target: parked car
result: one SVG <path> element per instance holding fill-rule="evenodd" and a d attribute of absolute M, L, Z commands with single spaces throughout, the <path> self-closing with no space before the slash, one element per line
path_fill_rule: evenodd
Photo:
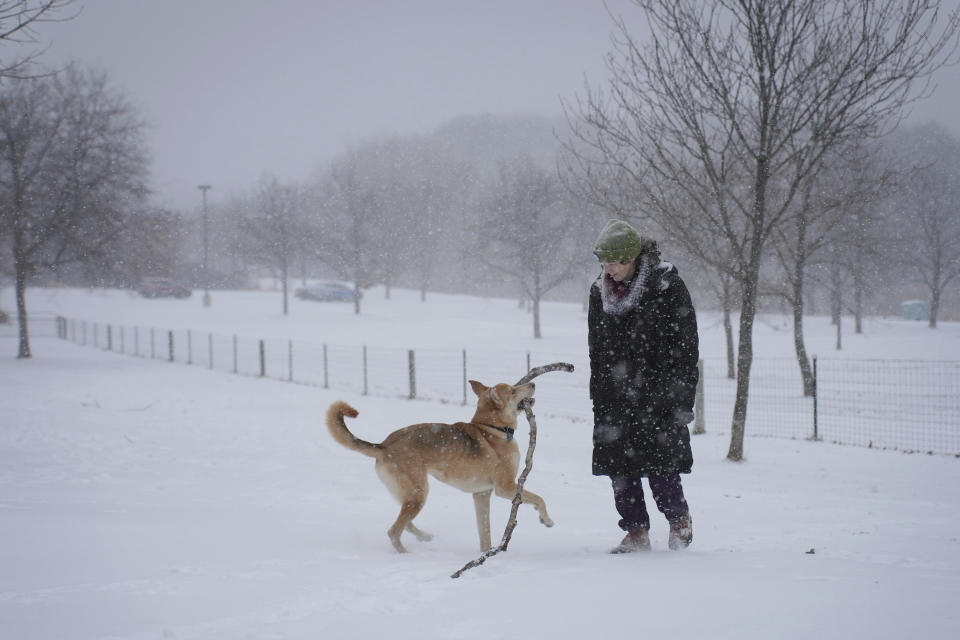
<path fill-rule="evenodd" d="M 339 283 L 317 283 L 305 287 L 299 288 L 294 291 L 294 295 L 298 298 L 304 300 L 324 301 L 347 302 L 355 302 L 358 296 L 362 299 L 362 294 L 358 294 L 354 289 Z"/>
<path fill-rule="evenodd" d="M 150 298 L 168 297 L 181 298 L 186 298 L 192 296 L 192 289 L 177 283 L 168 278 L 144 278 L 137 290 L 143 297 Z"/>

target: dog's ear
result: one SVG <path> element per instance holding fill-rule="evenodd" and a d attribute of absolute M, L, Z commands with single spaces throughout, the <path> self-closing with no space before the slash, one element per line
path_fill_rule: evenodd
<path fill-rule="evenodd" d="M 474 380 L 469 380 L 469 385 L 470 383 L 472 389 L 477 396 L 479 396 L 488 388 L 478 381 Z"/>

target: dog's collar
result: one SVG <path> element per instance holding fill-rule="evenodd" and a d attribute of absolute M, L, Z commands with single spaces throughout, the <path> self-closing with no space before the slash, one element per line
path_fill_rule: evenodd
<path fill-rule="evenodd" d="M 486 427 L 499 431 L 505 434 L 507 441 L 512 441 L 514 437 L 515 430 L 514 428 L 504 427 L 497 426 L 484 423 L 474 423 Z"/>

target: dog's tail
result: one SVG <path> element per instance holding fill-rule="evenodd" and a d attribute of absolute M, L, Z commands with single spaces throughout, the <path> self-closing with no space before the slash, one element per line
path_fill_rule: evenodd
<path fill-rule="evenodd" d="M 376 458 L 382 449 L 380 444 L 371 443 L 358 438 L 351 433 L 346 426 L 344 416 L 355 418 L 359 412 L 345 402 L 339 401 L 332 404 L 328 409 L 326 415 L 326 424 L 333 438 L 340 444 L 347 448 L 365 455 Z"/>

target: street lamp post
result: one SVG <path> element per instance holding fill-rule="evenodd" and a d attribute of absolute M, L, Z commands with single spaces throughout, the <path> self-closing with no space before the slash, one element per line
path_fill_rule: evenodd
<path fill-rule="evenodd" d="M 209 288 L 209 269 L 208 265 L 209 253 L 209 226 L 207 206 L 207 191 L 213 187 L 208 184 L 202 184 L 198 186 L 202 193 L 202 220 L 203 242 L 203 263 L 202 267 L 204 283 L 204 287 L 203 306 L 207 307 L 211 306 L 211 298 Z"/>

